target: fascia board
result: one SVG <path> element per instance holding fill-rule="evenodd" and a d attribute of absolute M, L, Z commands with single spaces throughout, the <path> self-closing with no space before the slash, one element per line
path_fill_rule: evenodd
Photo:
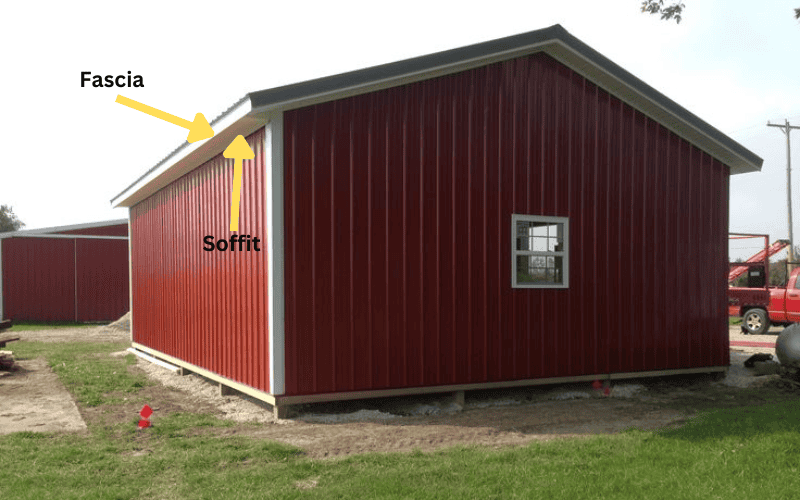
<path fill-rule="evenodd" d="M 203 163 L 220 154 L 237 135 L 248 135 L 265 124 L 258 116 L 251 116 L 251 102 L 246 98 L 214 122 L 213 127 L 215 134 L 212 138 L 191 144 L 186 142 L 156 166 L 110 201 L 113 207 L 130 207 L 146 198 L 173 181 L 181 177 Z"/>

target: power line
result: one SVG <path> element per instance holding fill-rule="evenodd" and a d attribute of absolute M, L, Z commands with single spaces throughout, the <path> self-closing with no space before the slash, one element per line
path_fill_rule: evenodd
<path fill-rule="evenodd" d="M 790 244 L 788 257 L 789 261 L 794 261 L 794 250 L 793 230 L 792 215 L 791 192 L 791 163 L 790 140 L 790 134 L 792 129 L 800 129 L 800 126 L 791 126 L 789 121 L 787 118 L 784 125 L 772 124 L 768 120 L 767 127 L 773 127 L 780 128 L 786 137 L 787 174 L 787 197 L 788 219 L 788 229 Z"/>

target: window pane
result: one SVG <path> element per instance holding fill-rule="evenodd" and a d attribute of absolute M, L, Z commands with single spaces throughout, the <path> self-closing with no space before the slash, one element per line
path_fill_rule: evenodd
<path fill-rule="evenodd" d="M 563 257 L 557 256 L 517 256 L 517 284 L 563 284 Z"/>
<path fill-rule="evenodd" d="M 530 226 L 531 230 L 531 234 L 534 236 L 543 237 L 548 237 L 549 230 L 548 232 L 549 225 L 544 223 L 530 222 L 525 222 Z"/>
<path fill-rule="evenodd" d="M 516 250 L 525 251 L 554 252 L 559 251 L 563 251 L 563 223 L 550 223 L 526 221 L 517 221 L 516 240 Z"/>

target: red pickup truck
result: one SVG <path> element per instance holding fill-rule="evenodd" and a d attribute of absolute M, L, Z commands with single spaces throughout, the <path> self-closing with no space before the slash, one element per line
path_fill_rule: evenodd
<path fill-rule="evenodd" d="M 733 316 L 741 316 L 743 320 L 743 330 L 751 334 L 763 334 L 767 332 L 771 324 L 787 326 L 792 323 L 800 322 L 800 285 L 798 278 L 800 274 L 800 266 L 791 272 L 785 287 L 748 288 L 736 287 L 729 288 L 729 314 Z"/>

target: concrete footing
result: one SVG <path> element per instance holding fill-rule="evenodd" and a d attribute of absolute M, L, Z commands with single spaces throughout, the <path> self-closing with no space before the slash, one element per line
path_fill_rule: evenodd
<path fill-rule="evenodd" d="M 273 408 L 273 414 L 275 419 L 285 419 L 289 417 L 291 413 L 291 406 L 279 406 L 275 405 Z"/>

